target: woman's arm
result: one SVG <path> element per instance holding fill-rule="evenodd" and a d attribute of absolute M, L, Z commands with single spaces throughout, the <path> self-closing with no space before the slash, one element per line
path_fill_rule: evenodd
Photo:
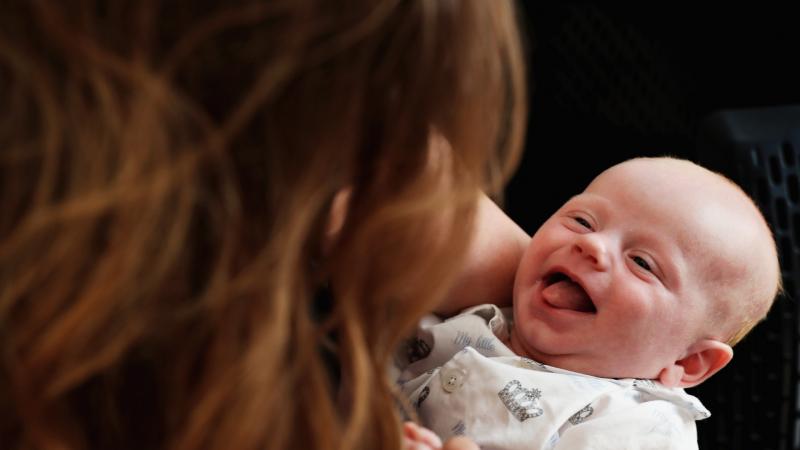
<path fill-rule="evenodd" d="M 433 312 L 442 315 L 451 315 L 467 307 L 485 303 L 491 303 L 503 306 L 511 304 L 514 279 L 519 261 L 530 240 L 530 236 L 520 227 L 484 193 L 480 192 L 478 202 L 475 225 L 466 256 L 448 296 Z M 348 189 L 344 189 L 335 196 L 332 204 L 330 218 L 326 233 L 325 250 L 338 233 L 345 219 L 350 193 Z"/>
<path fill-rule="evenodd" d="M 467 254 L 455 283 L 444 302 L 434 311 L 443 315 L 451 315 L 467 307 L 483 303 L 491 303 L 503 306 L 511 304 L 514 280 L 518 264 L 530 240 L 530 236 L 487 196 L 481 192 L 478 207 L 475 226 Z"/>

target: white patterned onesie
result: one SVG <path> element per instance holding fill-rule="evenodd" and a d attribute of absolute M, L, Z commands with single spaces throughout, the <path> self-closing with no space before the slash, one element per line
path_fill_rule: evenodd
<path fill-rule="evenodd" d="M 414 338 L 398 352 L 396 361 L 401 372 L 398 381 L 424 425 L 444 439 L 458 435 L 467 435 L 485 450 L 492 449 L 697 449 L 695 420 L 707 418 L 710 414 L 698 399 L 677 388 L 668 388 L 651 380 L 600 378 L 551 367 L 514 354 L 506 345 L 510 323 L 502 311 L 494 305 L 480 305 L 442 322 L 431 315 L 422 320 Z"/>

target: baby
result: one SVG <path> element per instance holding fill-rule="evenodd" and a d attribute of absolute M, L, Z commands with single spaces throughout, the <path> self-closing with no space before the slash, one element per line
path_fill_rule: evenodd
<path fill-rule="evenodd" d="M 688 161 L 669 158 L 638 158 L 613 166 L 596 177 L 584 191 L 567 202 L 536 231 L 522 257 L 514 281 L 512 314 L 493 305 L 475 306 L 443 322 L 431 316 L 421 322 L 416 337 L 399 353 L 400 383 L 423 424 L 442 437 L 466 435 L 483 448 L 570 449 L 697 448 L 695 421 L 710 416 L 700 402 L 682 389 L 698 385 L 725 366 L 733 356 L 732 346 L 766 315 L 780 287 L 780 270 L 771 230 L 750 198 L 730 180 Z"/>

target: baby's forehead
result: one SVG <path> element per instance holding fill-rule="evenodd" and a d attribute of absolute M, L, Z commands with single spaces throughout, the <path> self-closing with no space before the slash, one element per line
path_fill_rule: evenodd
<path fill-rule="evenodd" d="M 761 229 L 763 221 L 756 207 L 746 194 L 732 182 L 722 176 L 687 161 L 662 158 L 634 160 L 622 163 L 607 170 L 594 179 L 579 197 L 598 198 L 603 202 L 628 210 L 631 216 L 644 216 L 673 226 L 678 233 L 683 229 L 697 229 L 688 236 L 689 241 L 695 233 L 708 229 L 712 235 L 734 226 L 738 228 Z"/>
<path fill-rule="evenodd" d="M 634 170 L 608 172 L 597 179 L 583 192 L 569 201 L 574 205 L 586 205 L 601 215 L 608 214 L 634 234 L 661 245 L 670 246 L 684 258 L 693 271 L 709 271 L 713 274 L 730 272 L 732 268 L 749 267 L 751 245 L 771 245 L 771 235 L 755 207 L 746 195 L 728 181 L 714 174 L 708 179 L 705 173 L 686 177 L 695 181 L 686 183 L 671 182 L 669 177 L 659 176 L 649 177 L 647 171 Z"/>
<path fill-rule="evenodd" d="M 768 273 L 777 265 L 771 233 L 754 208 L 742 207 L 728 203 L 716 203 L 710 200 L 705 206 L 684 208 L 676 218 L 686 221 L 684 227 L 675 227 L 676 231 L 672 237 L 674 244 L 681 250 L 687 269 L 685 276 L 693 284 L 708 290 L 712 298 L 724 293 L 731 301 L 742 296 L 735 293 L 742 292 L 744 286 L 749 286 L 753 279 L 760 277 L 767 278 L 772 276 Z"/>
<path fill-rule="evenodd" d="M 646 158 L 625 162 L 611 168 L 596 178 L 581 195 L 585 198 L 596 196 L 606 197 L 607 202 L 627 209 L 627 216 L 647 219 L 653 223 L 667 226 L 657 226 L 662 236 L 672 240 L 686 262 L 686 273 L 695 284 L 713 290 L 716 295 L 732 287 L 737 292 L 776 292 L 780 274 L 776 249 L 770 229 L 758 208 L 745 192 L 729 179 L 688 161 L 665 158 Z"/>

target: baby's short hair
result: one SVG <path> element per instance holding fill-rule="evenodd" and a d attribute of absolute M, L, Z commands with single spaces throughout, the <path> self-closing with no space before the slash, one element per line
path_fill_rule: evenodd
<path fill-rule="evenodd" d="M 765 292 L 757 286 L 750 280 L 743 280 L 750 284 L 743 287 L 740 297 L 741 308 L 735 309 L 733 319 L 739 323 L 735 330 L 726 338 L 725 342 L 732 347 L 741 341 L 760 322 L 765 319 L 775 299 L 783 293 L 783 286 L 776 242 L 770 225 L 760 208 L 749 194 L 731 179 L 720 173 L 711 171 L 738 191 L 758 214 L 760 220 L 770 239 L 772 253 L 777 267 L 777 276 L 771 289 Z"/>
<path fill-rule="evenodd" d="M 757 314 L 747 314 L 742 317 L 738 328 L 729 336 L 725 342 L 732 347 L 739 343 L 744 337 L 748 335 L 755 326 L 766 318 L 766 314 L 769 310 L 775 299 L 783 293 L 783 287 L 779 276 L 779 283 L 774 294 L 765 300 L 756 300 L 756 303 L 764 303 L 768 306 L 763 313 Z"/>

